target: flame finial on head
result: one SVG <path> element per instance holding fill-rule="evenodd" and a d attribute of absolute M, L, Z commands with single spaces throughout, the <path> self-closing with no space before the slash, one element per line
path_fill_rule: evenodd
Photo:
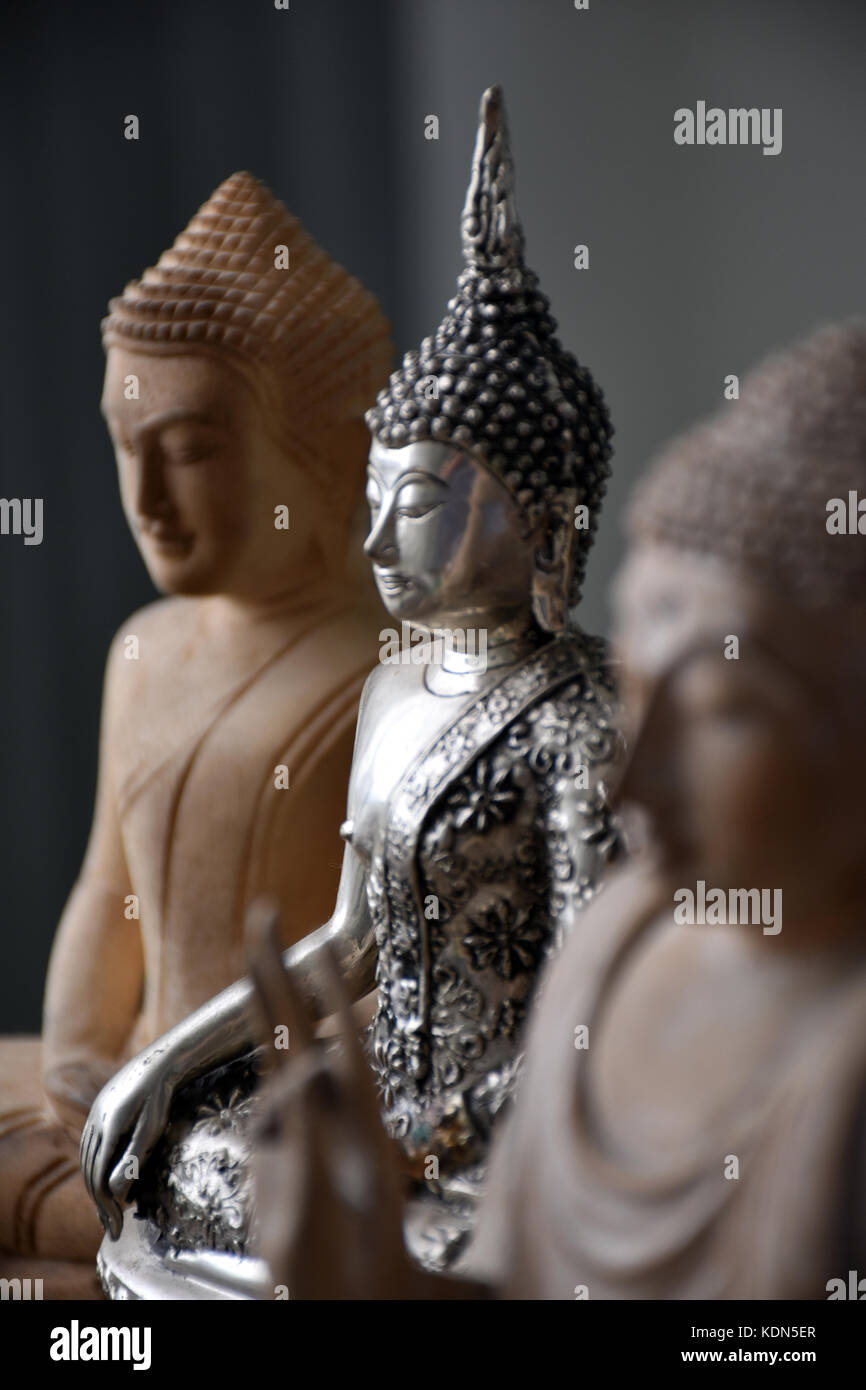
<path fill-rule="evenodd" d="M 497 84 L 486 90 L 481 101 L 478 130 L 470 180 L 462 220 L 462 233 L 464 256 L 467 263 L 489 271 L 522 264 L 524 248 L 523 232 L 517 216 L 514 187 L 514 171 L 503 94 Z"/>

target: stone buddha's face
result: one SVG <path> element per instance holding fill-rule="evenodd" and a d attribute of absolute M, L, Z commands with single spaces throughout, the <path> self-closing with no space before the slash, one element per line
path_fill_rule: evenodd
<path fill-rule="evenodd" d="M 846 748 L 833 713 L 842 702 L 810 678 L 833 663 L 820 648 L 820 626 L 802 612 L 791 612 L 718 562 L 643 543 L 630 554 L 615 586 L 616 642 L 623 661 L 623 693 L 631 739 L 631 759 L 622 787 L 623 800 L 637 803 L 649 816 L 653 839 L 665 863 L 685 888 L 701 877 L 709 887 L 783 889 L 786 910 L 806 917 L 821 912 L 828 883 L 839 882 L 857 849 L 851 833 L 858 835 L 848 788 L 858 784 L 851 759 L 864 760 L 859 748 Z"/>
<path fill-rule="evenodd" d="M 375 581 L 384 605 L 393 617 L 428 627 L 491 626 L 529 609 L 533 567 L 533 544 L 521 536 L 521 516 L 507 489 L 480 463 L 453 446 L 426 440 L 394 450 L 374 440 L 370 451 L 366 492 L 372 524 L 363 549 L 372 563 Z"/>
<path fill-rule="evenodd" d="M 101 406 L 116 454 L 122 506 L 153 582 L 163 592 L 182 594 L 225 594 L 248 600 L 271 600 L 291 591 L 316 563 L 320 510 L 307 477 L 270 432 L 261 402 L 242 375 L 218 359 L 186 352 L 165 355 L 110 346 Z M 289 530 L 276 527 L 275 507 L 289 507 Z"/>

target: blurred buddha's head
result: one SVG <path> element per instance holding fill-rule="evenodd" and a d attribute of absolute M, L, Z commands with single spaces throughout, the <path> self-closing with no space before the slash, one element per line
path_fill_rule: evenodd
<path fill-rule="evenodd" d="M 154 583 L 165 592 L 194 594 L 223 593 L 250 599 L 271 598 L 318 574 L 343 575 L 349 524 L 359 496 L 367 440 L 361 413 L 386 374 L 390 352 L 387 326 L 373 297 L 315 246 L 298 222 L 249 174 L 235 174 L 221 185 L 156 265 L 112 302 L 102 332 L 108 357 L 102 405 L 115 450 L 124 509 Z"/>
<path fill-rule="evenodd" d="M 782 888 L 787 912 L 811 918 L 828 907 L 827 890 L 851 897 L 864 878 L 863 788 L 866 772 L 863 689 L 866 685 L 866 537 L 830 526 L 834 499 L 866 496 L 866 325 L 828 327 L 762 365 L 743 384 L 740 399 L 669 447 L 638 489 L 629 514 L 630 549 L 616 585 L 616 641 L 624 663 L 624 694 L 633 750 L 621 794 L 648 813 L 661 858 L 687 882 L 697 877 L 722 888 Z"/>

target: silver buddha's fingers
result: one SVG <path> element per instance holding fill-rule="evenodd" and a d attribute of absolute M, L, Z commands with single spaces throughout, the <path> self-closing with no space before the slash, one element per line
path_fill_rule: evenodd
<path fill-rule="evenodd" d="M 164 1081 L 156 1080 L 151 1070 L 141 1064 L 147 1054 L 141 1054 L 117 1074 L 97 1096 L 82 1133 L 80 1152 L 81 1167 L 86 1187 L 97 1208 L 100 1220 L 113 1240 L 120 1235 L 123 1216 L 121 1204 L 125 1199 L 145 1157 L 165 1127 L 171 1100 L 171 1091 Z"/>

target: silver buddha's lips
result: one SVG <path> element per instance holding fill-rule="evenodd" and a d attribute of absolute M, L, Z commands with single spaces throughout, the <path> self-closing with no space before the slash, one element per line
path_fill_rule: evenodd
<path fill-rule="evenodd" d="M 398 572 L 389 572 L 376 569 L 374 572 L 376 581 L 381 588 L 390 593 L 399 592 L 412 586 L 412 581 L 405 575 Z"/>

